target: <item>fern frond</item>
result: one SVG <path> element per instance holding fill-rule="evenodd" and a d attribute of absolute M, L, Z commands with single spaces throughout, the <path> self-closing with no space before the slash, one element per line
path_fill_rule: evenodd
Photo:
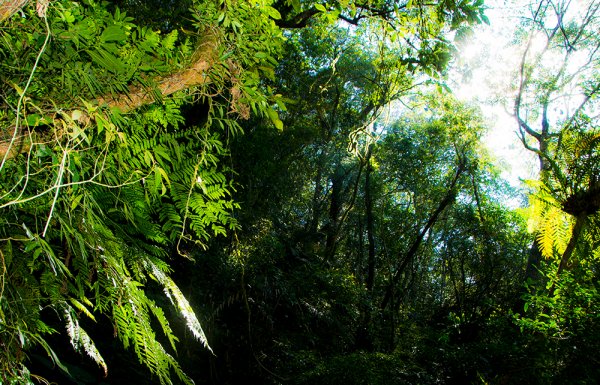
<path fill-rule="evenodd" d="M 173 351 L 176 351 L 176 343 L 178 339 L 173 333 L 173 332 L 169 325 L 169 321 L 167 320 L 165 315 L 163 311 L 160 307 L 155 305 L 156 306 L 150 306 L 149 308 L 152 313 L 159 323 L 161 327 L 164 334 L 167 338 Z"/>
<path fill-rule="evenodd" d="M 94 316 L 85 305 L 80 302 L 74 298 L 69 298 L 69 300 L 74 307 L 76 308 L 92 320 L 95 321 L 95 317 Z"/>
<path fill-rule="evenodd" d="M 165 293 L 171 302 L 178 310 L 184 318 L 189 329 L 197 340 L 199 340 L 206 348 L 212 352 L 200 323 L 196 315 L 188 301 L 173 280 L 161 270 L 158 266 L 148 259 L 142 260 L 142 262 L 147 271 L 163 286 Z"/>
<path fill-rule="evenodd" d="M 546 185 L 538 181 L 535 185 L 536 191 L 529 196 L 530 205 L 528 223 L 529 230 L 536 233 L 536 238 L 542 254 L 545 258 L 551 258 L 562 255 L 567 248 L 574 223 L 572 217 L 563 211 L 561 205 L 558 201 L 550 192 Z"/>
<path fill-rule="evenodd" d="M 148 299 L 145 294 L 140 288 L 140 284 L 131 280 L 127 280 L 121 283 L 121 305 L 113 308 L 113 317 L 116 322 L 115 326 L 119 337 L 126 348 L 132 346 L 140 362 L 145 364 L 158 378 L 161 384 L 173 384 L 170 377 L 172 369 L 183 383 L 192 385 L 193 381 L 183 372 L 176 361 L 157 340 L 151 325 L 150 313 L 155 315 L 171 344 L 173 345 L 176 339 L 173 334 L 164 315 L 152 300 Z"/>
<path fill-rule="evenodd" d="M 571 217 L 560 209 L 554 206 L 547 206 L 542 210 L 538 211 L 538 215 L 542 216 L 538 219 L 537 236 L 537 240 L 540 246 L 540 250 L 545 258 L 551 258 L 556 255 L 562 255 L 567 247 L 572 229 L 573 221 Z"/>
<path fill-rule="evenodd" d="M 107 375 L 108 369 L 105 361 L 97 349 L 94 343 L 84 329 L 80 327 L 77 317 L 73 314 L 73 309 L 69 306 L 65 304 L 64 311 L 67 332 L 69 336 L 71 345 L 77 352 L 81 349 L 103 369 L 105 377 Z"/>

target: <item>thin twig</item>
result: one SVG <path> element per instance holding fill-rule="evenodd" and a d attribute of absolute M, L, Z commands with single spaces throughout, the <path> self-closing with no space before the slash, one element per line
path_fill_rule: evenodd
<path fill-rule="evenodd" d="M 55 193 L 49 214 L 44 229 L 42 233 L 42 237 L 45 237 L 47 230 L 49 226 L 58 197 L 60 191 L 60 187 L 65 168 L 65 164 L 68 158 L 68 149 L 65 148 L 63 151 L 63 155 L 60 166 L 55 187 Z"/>
<path fill-rule="evenodd" d="M 0 164 L 0 172 L 1 172 L 7 159 L 8 159 L 11 149 L 17 137 L 19 130 L 19 123 L 21 110 L 24 98 L 27 91 L 32 81 L 40 60 L 42 55 L 44 52 L 50 39 L 51 33 L 50 27 L 48 22 L 47 17 L 43 17 L 46 28 L 46 37 L 44 42 L 36 58 L 34 65 L 30 74 L 27 82 L 19 98 L 17 105 L 16 118 L 15 122 L 15 126 L 11 140 Z"/>

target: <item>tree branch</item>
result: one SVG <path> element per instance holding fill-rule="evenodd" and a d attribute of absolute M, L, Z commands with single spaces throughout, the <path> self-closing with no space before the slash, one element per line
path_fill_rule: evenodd
<path fill-rule="evenodd" d="M 132 86 L 127 93 L 111 96 L 101 97 L 94 101 L 97 105 L 119 110 L 124 113 L 132 111 L 142 106 L 153 103 L 165 97 L 190 88 L 207 84 L 211 81 L 209 74 L 210 70 L 217 59 L 217 48 L 218 40 L 212 32 L 206 35 L 203 42 L 199 46 L 195 54 L 194 59 L 186 69 L 154 80 L 157 85 L 154 89 L 140 86 Z M 0 141 L 0 158 L 10 159 L 27 150 L 32 143 L 27 143 L 28 135 L 18 135 L 15 139 Z M 91 119 L 84 114 L 79 120 L 85 121 Z"/>
<path fill-rule="evenodd" d="M 311 18 L 320 12 L 320 11 L 313 7 L 300 13 L 293 16 L 293 18 L 286 20 L 283 19 L 275 20 L 276 25 L 281 28 L 292 29 L 296 29 L 303 28 L 307 26 Z"/>
<path fill-rule="evenodd" d="M 380 305 L 380 309 L 382 310 L 386 309 L 394 293 L 394 289 L 401 277 L 404 271 L 417 252 L 421 243 L 424 239 L 426 234 L 433 226 L 436 223 L 439 216 L 446 208 L 453 203 L 456 195 L 455 189 L 460 177 L 466 169 L 466 165 L 461 161 L 444 197 L 435 210 L 429 218 L 426 224 L 421 230 L 405 255 L 400 265 L 393 276 L 388 285 L 383 299 Z"/>
<path fill-rule="evenodd" d="M 368 12 L 366 14 L 358 13 L 353 17 L 347 16 L 341 13 L 336 17 L 352 25 L 357 25 L 363 19 L 371 17 L 378 17 L 384 20 L 389 20 L 396 9 L 377 8 L 370 6 L 368 2 L 361 4 L 355 4 L 357 9 Z M 312 18 L 322 12 L 314 7 L 294 15 L 288 19 L 284 18 L 275 21 L 275 23 L 279 28 L 293 29 L 297 29 L 306 27 Z M 397 9 L 406 9 L 406 4 L 398 5 Z M 433 6 L 436 4 L 422 4 L 425 6 Z"/>
<path fill-rule="evenodd" d="M 0 0 L 0 24 L 24 7 L 30 0 Z"/>

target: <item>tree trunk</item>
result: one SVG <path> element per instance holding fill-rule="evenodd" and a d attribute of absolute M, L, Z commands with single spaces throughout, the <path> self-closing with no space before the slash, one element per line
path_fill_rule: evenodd
<path fill-rule="evenodd" d="M 341 211 L 342 200 L 343 170 L 342 166 L 338 165 L 334 173 L 331 178 L 331 189 L 329 215 L 326 236 L 326 243 L 324 259 L 327 261 L 331 261 L 335 254 L 337 248 L 339 228 L 339 222 Z"/>
<path fill-rule="evenodd" d="M 308 229 L 307 229 L 310 234 L 316 234 L 318 229 L 319 220 L 320 214 L 320 202 L 323 191 L 322 178 L 323 180 L 323 169 L 325 164 L 326 154 L 325 149 L 322 149 L 319 155 L 317 165 L 317 172 L 314 180 L 315 186 L 312 200 L 311 211 L 311 219 L 308 225 Z"/>
<path fill-rule="evenodd" d="M 372 166 L 370 161 L 371 155 L 371 149 L 370 145 L 367 152 L 366 161 L 365 186 L 365 199 L 366 221 L 366 228 L 368 244 L 368 256 L 367 267 L 366 288 L 370 293 L 372 290 L 374 285 L 375 273 L 375 251 L 374 228 L 373 203 L 371 184 L 371 180 Z"/>
<path fill-rule="evenodd" d="M 531 282 L 537 282 L 541 279 L 541 275 L 539 270 L 541 265 L 542 256 L 539 243 L 536 237 L 531 247 L 530 247 L 525 274 L 525 280 Z"/>
<path fill-rule="evenodd" d="M 584 212 L 578 215 L 575 223 L 573 227 L 571 237 L 567 246 L 563 254 L 556 274 L 556 278 L 558 279 L 563 271 L 571 268 L 571 258 L 575 250 L 576 246 L 586 222 L 587 214 Z M 555 287 L 555 281 L 549 291 L 551 297 L 554 293 Z"/>
<path fill-rule="evenodd" d="M 440 214 L 449 206 L 453 203 L 457 192 L 455 190 L 457 182 L 464 171 L 464 165 L 460 164 L 446 194 L 436 209 L 429 218 L 426 224 L 419 233 L 409 249 L 404 255 L 401 263 L 392 277 L 389 283 L 382 301 L 380 307 L 381 310 L 385 310 L 393 296 L 395 287 L 399 281 L 403 273 L 406 268 L 416 255 L 420 245 L 424 239 L 426 234 L 436 222 Z"/>
<path fill-rule="evenodd" d="M 371 157 L 371 146 L 369 146 L 365 161 L 366 165 L 364 190 L 365 192 L 365 206 L 366 228 L 368 246 L 367 273 L 365 281 L 365 285 L 369 302 L 372 300 L 372 293 L 374 285 L 375 271 L 375 251 L 374 228 L 373 203 L 371 184 L 371 176 L 373 168 L 370 161 Z M 370 306 L 361 306 L 362 315 L 359 328 L 358 328 L 355 341 L 356 348 L 359 350 L 372 351 L 374 347 L 373 344 L 373 337 L 371 331 L 371 311 Z"/>

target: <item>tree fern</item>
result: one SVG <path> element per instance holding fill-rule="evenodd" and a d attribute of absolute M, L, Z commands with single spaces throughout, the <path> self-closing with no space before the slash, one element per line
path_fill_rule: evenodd
<path fill-rule="evenodd" d="M 599 247 L 598 218 L 600 207 L 600 186 L 598 177 L 600 170 L 600 136 L 597 127 L 580 111 L 550 140 L 543 156 L 550 167 L 541 174 L 541 181 L 530 184 L 534 190 L 530 197 L 530 229 L 536 232 L 537 243 L 543 256 L 547 258 L 547 263 L 538 266 L 545 280 L 545 285 L 539 287 L 533 284 L 526 295 L 525 315 L 517 318 L 520 325 L 563 339 L 576 331 L 578 325 L 585 324 L 587 315 L 597 312 L 600 302 L 596 285 Z"/>

